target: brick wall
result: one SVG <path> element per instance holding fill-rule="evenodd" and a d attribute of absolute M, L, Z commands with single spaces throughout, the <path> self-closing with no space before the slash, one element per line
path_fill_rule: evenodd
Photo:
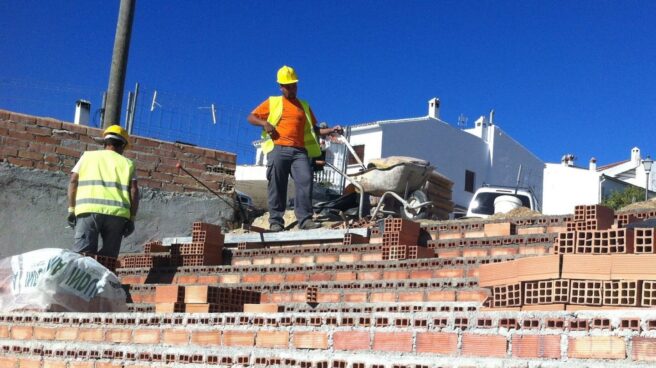
<path fill-rule="evenodd" d="M 103 130 L 60 121 L 55 119 L 20 114 L 0 109 L 0 159 L 16 166 L 69 173 L 83 152 L 103 148 L 93 138 L 101 136 Z M 234 174 L 236 163 L 236 155 L 232 153 L 168 142 L 136 136 L 132 136 L 125 156 L 135 161 L 140 185 L 173 192 L 207 191 L 203 187 L 185 173 L 175 167 L 178 162 L 215 191 L 230 192 L 234 187 Z"/>
<path fill-rule="evenodd" d="M 280 365 L 267 360 L 283 356 L 296 361 L 284 365 L 295 367 L 355 367 L 367 360 L 370 367 L 418 367 L 464 367 L 468 360 L 485 358 L 488 366 L 500 367 L 559 366 L 568 360 L 574 367 L 605 366 L 613 367 L 652 366 L 656 358 L 656 340 L 653 336 L 655 326 L 654 313 L 646 310 L 576 313 L 463 313 L 323 314 L 316 316 L 282 313 L 262 314 L 199 314 L 118 314 L 102 316 L 95 314 L 0 314 L 0 346 L 2 367 L 18 367 L 29 366 L 20 361 L 35 360 L 35 367 L 51 366 L 45 362 L 56 361 L 66 367 L 77 361 L 94 362 L 96 368 L 103 362 L 113 363 L 112 367 L 154 363 L 219 365 L 223 357 L 242 355 L 246 358 L 241 364 L 260 365 Z M 310 362 L 326 358 L 326 365 L 315 365 Z M 480 362 L 466 366 L 484 366 Z"/>

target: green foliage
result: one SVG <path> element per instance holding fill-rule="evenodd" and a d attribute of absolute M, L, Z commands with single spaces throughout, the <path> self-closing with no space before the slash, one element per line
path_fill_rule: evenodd
<path fill-rule="evenodd" d="M 609 197 L 603 200 L 602 204 L 615 210 L 618 210 L 632 203 L 644 201 L 645 191 L 644 189 L 639 187 L 633 186 L 628 186 L 622 191 L 616 191 L 612 193 Z"/>

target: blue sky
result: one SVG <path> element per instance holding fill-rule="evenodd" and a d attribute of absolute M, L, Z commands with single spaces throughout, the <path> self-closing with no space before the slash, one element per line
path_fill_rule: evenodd
<path fill-rule="evenodd" d="M 141 82 L 144 93 L 138 124 L 148 125 L 150 92 L 157 90 L 164 96 L 183 96 L 175 101 L 198 113 L 179 119 L 194 126 L 212 123 L 195 119 L 209 103 L 217 103 L 232 118 L 209 128 L 204 137 L 227 150 L 238 151 L 240 163 L 253 162 L 247 143 L 257 138 L 258 130 L 247 126 L 244 115 L 268 96 L 278 93 L 274 74 L 282 64 L 294 65 L 300 77 L 299 96 L 310 101 L 319 120 L 332 124 L 348 125 L 377 120 L 424 116 L 427 112 L 427 101 L 434 96 L 441 99 L 441 118 L 455 125 L 460 114 L 467 116 L 469 124 L 494 108 L 496 124 L 543 160 L 556 163 L 565 152 L 575 154 L 583 167 L 593 155 L 601 165 L 629 158 L 631 148 L 638 145 L 645 154 L 656 155 L 654 124 L 656 117 L 656 1 L 367 1 L 363 0 L 343 1 L 173 1 L 137 0 L 125 90 Z M 74 100 L 64 107 L 58 98 L 81 95 L 98 108 L 102 92 L 107 86 L 119 1 L 0 1 L 0 108 L 71 120 Z"/>

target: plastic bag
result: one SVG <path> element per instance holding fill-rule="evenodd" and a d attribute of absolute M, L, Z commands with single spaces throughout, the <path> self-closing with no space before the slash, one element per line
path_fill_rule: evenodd
<path fill-rule="evenodd" d="M 117 276 L 93 259 L 68 250 L 53 248 L 46 248 L 14 256 L 0 260 L 0 312 L 23 311 L 93 312 L 128 312 L 125 293 Z"/>

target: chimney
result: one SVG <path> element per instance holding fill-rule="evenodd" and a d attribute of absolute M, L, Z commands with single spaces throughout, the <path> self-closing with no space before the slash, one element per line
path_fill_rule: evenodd
<path fill-rule="evenodd" d="M 632 161 L 639 164 L 641 163 L 641 157 L 640 150 L 638 147 L 634 147 L 631 151 L 631 161 Z"/>
<path fill-rule="evenodd" d="M 570 166 L 568 167 L 574 166 L 575 156 L 572 154 L 566 154 L 562 156 L 561 160 L 561 164 L 565 166 Z"/>
<path fill-rule="evenodd" d="M 439 98 L 434 98 L 430 100 L 429 101 L 428 117 L 431 118 L 435 119 L 439 119 L 439 110 L 440 102 Z"/>
<path fill-rule="evenodd" d="M 90 111 L 90 107 L 91 105 L 89 101 L 83 100 L 77 100 L 76 103 L 75 115 L 74 120 L 74 124 L 81 125 L 89 125 Z"/>
<path fill-rule="evenodd" d="M 592 171 L 596 171 L 597 169 L 597 167 L 596 158 L 592 157 L 590 160 L 589 165 L 589 170 Z"/>

